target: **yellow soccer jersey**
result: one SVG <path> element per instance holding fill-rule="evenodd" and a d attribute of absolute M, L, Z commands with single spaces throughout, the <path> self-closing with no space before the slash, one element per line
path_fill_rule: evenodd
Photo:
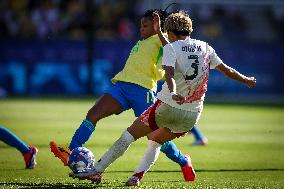
<path fill-rule="evenodd" d="M 144 40 L 139 40 L 136 44 L 132 49 L 124 67 L 123 70 L 118 73 L 112 80 L 113 83 L 116 83 L 117 81 L 121 81 L 133 83 L 148 89 L 155 91 L 157 90 L 157 81 L 163 78 L 164 74 L 164 71 L 161 66 L 161 63 L 163 51 L 163 47 L 161 42 L 157 34 Z"/>

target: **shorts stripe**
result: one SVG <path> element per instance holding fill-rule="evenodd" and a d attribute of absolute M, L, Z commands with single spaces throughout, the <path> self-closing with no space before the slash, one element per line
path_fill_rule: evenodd
<path fill-rule="evenodd" d="M 159 129 L 159 128 L 155 120 L 155 111 L 163 102 L 161 100 L 157 100 L 154 104 L 147 109 L 139 118 L 144 124 L 148 125 L 151 129 L 151 130 L 155 131 L 155 130 Z M 175 137 L 179 137 L 187 133 L 188 132 L 183 132 L 181 133 L 173 133 L 177 136 Z"/>
<path fill-rule="evenodd" d="M 157 107 L 162 103 L 160 102 L 162 101 L 158 100 L 151 106 L 151 111 L 150 109 L 148 120 L 149 126 L 153 131 L 158 129 L 160 127 L 158 127 L 156 122 L 155 119 L 155 111 Z"/>

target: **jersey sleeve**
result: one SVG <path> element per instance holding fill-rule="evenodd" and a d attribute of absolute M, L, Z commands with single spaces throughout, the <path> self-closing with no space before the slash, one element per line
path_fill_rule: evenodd
<path fill-rule="evenodd" d="M 176 54 L 172 45 L 170 44 L 168 44 L 164 46 L 163 50 L 162 65 L 166 66 L 170 66 L 175 68 L 175 64 L 177 59 Z"/>
<path fill-rule="evenodd" d="M 162 64 L 163 48 L 164 47 L 160 47 L 160 48 L 159 52 L 157 56 L 157 60 L 155 61 L 154 68 L 154 72 L 156 80 L 158 81 L 162 79 L 163 79 L 165 72 L 163 68 L 162 70 L 161 62 Z"/>
<path fill-rule="evenodd" d="M 219 65 L 223 63 L 223 62 L 218 56 L 213 48 L 209 45 L 208 44 L 209 51 L 210 69 L 214 69 Z"/>

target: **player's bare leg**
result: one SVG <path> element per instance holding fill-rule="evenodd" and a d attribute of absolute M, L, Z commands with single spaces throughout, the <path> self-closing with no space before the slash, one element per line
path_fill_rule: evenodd
<path fill-rule="evenodd" d="M 96 125 L 98 121 L 104 118 L 114 114 L 116 113 L 120 113 L 122 110 L 120 103 L 112 96 L 109 94 L 104 94 L 103 96 L 99 98 L 95 105 L 89 110 L 87 114 L 86 119 L 93 123 L 93 125 Z"/>
<path fill-rule="evenodd" d="M 50 141 L 50 148 L 52 153 L 62 161 L 65 166 L 67 166 L 68 159 L 70 152 L 70 150 L 74 149 L 74 148 L 82 146 L 89 138 L 94 131 L 96 126 L 96 123 L 101 119 L 109 116 L 115 113 L 118 113 L 122 111 L 120 104 L 115 98 L 108 94 L 104 94 L 97 102 L 88 112 L 85 121 L 84 119 L 80 126 L 76 131 L 72 138 L 72 140 L 69 146 L 70 147 L 66 147 L 60 146 L 54 141 Z"/>
<path fill-rule="evenodd" d="M 133 142 L 139 138 L 145 136 L 152 131 L 151 129 L 137 118 L 130 127 L 125 130 L 120 137 L 109 149 L 95 164 L 95 167 L 98 172 L 104 172 L 106 168 L 118 158 L 123 155 L 124 152 L 128 149 L 132 142 Z"/>
<path fill-rule="evenodd" d="M 134 138 L 136 140 L 142 137 L 146 136 L 153 131 L 152 130 L 148 125 L 147 125 L 140 120 L 140 118 L 137 118 L 130 127 L 127 128 L 127 130 Z"/>
<path fill-rule="evenodd" d="M 148 146 L 138 166 L 131 177 L 130 177 L 126 183 L 127 186 L 138 186 L 145 173 L 147 172 L 157 159 L 159 155 L 160 151 L 160 149 L 163 143 L 171 140 L 177 137 L 174 133 L 173 133 L 167 128 L 160 128 L 148 134 L 148 137 L 149 141 Z"/>
<path fill-rule="evenodd" d="M 124 152 L 128 149 L 132 142 L 141 137 L 145 136 L 152 131 L 151 129 L 137 118 L 134 122 L 128 129 L 124 131 L 120 137 L 109 149 L 94 165 L 94 169 L 82 174 L 76 174 L 72 173 L 68 176 L 70 176 L 73 178 L 84 179 L 91 180 L 91 181 L 96 183 L 100 183 L 102 179 L 102 173 L 106 170 L 108 166 L 112 163 L 118 158 L 123 155 Z"/>

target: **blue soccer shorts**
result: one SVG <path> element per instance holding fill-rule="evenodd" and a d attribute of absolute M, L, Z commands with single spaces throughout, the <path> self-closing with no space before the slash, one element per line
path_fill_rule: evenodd
<path fill-rule="evenodd" d="M 153 104 L 155 103 L 156 99 L 155 92 L 149 89 L 147 89 L 136 84 L 131 83 L 127 82 L 122 82 L 120 81 L 116 83 L 109 89 L 104 93 L 109 94 L 112 96 L 120 103 L 123 110 L 124 111 L 129 109 L 133 109 L 135 116 L 137 117 L 143 113 L 146 110 Z"/>

